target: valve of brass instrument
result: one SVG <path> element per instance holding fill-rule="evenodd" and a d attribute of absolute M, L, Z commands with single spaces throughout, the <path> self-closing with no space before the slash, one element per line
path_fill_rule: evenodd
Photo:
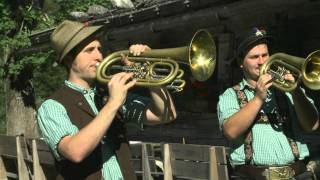
<path fill-rule="evenodd" d="M 283 91 L 288 92 L 293 91 L 298 85 L 298 83 L 301 78 L 305 86 L 313 90 L 319 90 L 320 88 L 320 49 L 309 54 L 307 58 L 303 58 L 290 55 L 283 53 L 277 53 L 270 56 L 268 60 L 261 66 L 260 71 L 260 75 L 268 73 L 272 75 L 273 81 L 273 86 Z M 295 82 L 286 81 L 283 76 L 288 73 L 292 74 L 295 79 Z"/>
<path fill-rule="evenodd" d="M 111 80 L 112 75 L 118 72 L 130 72 L 134 73 L 134 78 L 137 78 L 136 86 L 147 87 L 152 87 L 163 86 L 175 91 L 182 91 L 186 83 L 183 79 L 184 71 L 179 67 L 179 63 L 185 64 L 189 65 L 192 74 L 197 81 L 206 81 L 214 72 L 216 61 L 216 48 L 215 43 L 209 32 L 205 30 L 200 30 L 196 32 L 188 46 L 174 48 L 160 49 L 153 49 L 149 51 L 145 51 L 142 55 L 131 57 L 129 52 L 127 50 L 115 52 L 104 58 L 98 67 L 97 72 L 97 81 L 104 84 Z M 134 65 L 130 66 L 125 66 L 120 63 L 123 55 L 128 57 L 129 61 L 133 62 Z"/>

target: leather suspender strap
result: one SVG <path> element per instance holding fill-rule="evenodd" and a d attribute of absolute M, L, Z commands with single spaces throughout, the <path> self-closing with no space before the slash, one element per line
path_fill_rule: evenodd
<path fill-rule="evenodd" d="M 252 127 L 254 125 L 251 125 L 251 127 L 246 131 L 245 135 L 244 144 L 245 160 L 245 164 L 250 164 L 253 157 L 253 151 L 252 144 L 253 140 L 252 131 Z M 240 85 L 237 85 L 233 87 L 234 91 L 236 92 L 237 98 L 240 108 L 244 107 L 247 103 L 248 101 L 247 97 L 244 92 L 240 90 Z"/>
<path fill-rule="evenodd" d="M 300 156 L 294 134 L 292 128 L 291 120 L 287 118 L 291 116 L 289 116 L 289 110 L 287 100 L 287 98 L 284 93 L 280 92 L 277 90 L 275 90 L 275 96 L 277 101 L 278 109 L 280 113 L 282 119 L 284 131 L 284 133 L 286 136 L 289 144 L 291 148 L 293 154 L 295 158 L 295 160 L 298 160 Z"/>
<path fill-rule="evenodd" d="M 286 136 L 289 144 L 291 148 L 293 154 L 296 159 L 296 161 L 299 157 L 299 153 L 296 142 L 294 141 L 293 136 L 294 138 L 293 133 L 290 121 L 287 117 L 289 117 L 289 111 L 287 103 L 287 100 L 283 93 L 275 91 L 276 93 L 276 98 L 278 105 L 277 109 L 278 109 L 281 116 L 281 120 L 283 123 L 284 129 L 284 133 Z M 256 118 L 254 123 L 249 127 L 245 134 L 244 144 L 245 160 L 245 164 L 251 164 L 252 159 L 254 150 L 253 151 L 252 143 L 253 141 L 252 128 L 255 123 L 270 123 L 268 116 L 264 114 L 260 113 L 259 113 Z M 235 86 L 234 85 L 233 89 L 236 93 L 238 101 L 240 108 L 244 107 L 248 102 L 247 96 L 245 95 L 244 91 L 240 90 L 240 86 L 239 84 Z"/>

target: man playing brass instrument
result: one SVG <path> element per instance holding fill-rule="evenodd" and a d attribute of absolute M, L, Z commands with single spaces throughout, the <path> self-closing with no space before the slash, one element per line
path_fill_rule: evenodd
<path fill-rule="evenodd" d="M 44 102 L 38 110 L 38 123 L 45 141 L 50 147 L 55 157 L 58 174 L 57 179 L 104 179 L 109 180 L 130 179 L 136 179 L 130 161 L 131 156 L 125 134 L 124 123 L 130 121 L 139 124 L 143 122 L 155 124 L 170 122 L 176 118 L 176 114 L 175 107 L 170 95 L 166 89 L 160 87 L 150 89 L 151 100 L 135 95 L 128 93 L 129 89 L 135 85 L 136 81 L 132 79 L 133 73 L 120 72 L 114 75 L 110 81 L 105 87 L 108 91 L 108 99 L 104 98 L 106 94 L 101 94 L 96 86 L 96 65 L 102 61 L 101 45 L 98 36 L 102 28 L 101 26 L 89 26 L 85 24 L 66 20 L 59 25 L 51 35 L 51 39 L 53 46 L 57 53 L 59 58 L 59 63 L 65 65 L 68 70 L 68 79 L 65 84 Z M 134 45 L 129 48 L 133 55 L 138 55 L 146 50 L 151 48 L 144 45 Z"/>
<path fill-rule="evenodd" d="M 271 74 L 266 74 L 260 75 L 260 67 L 269 59 L 268 43 L 269 37 L 264 30 L 254 28 L 240 39 L 237 51 L 238 59 L 238 64 L 243 71 L 244 77 L 242 81 L 233 87 L 229 88 L 220 96 L 217 109 L 219 121 L 224 135 L 231 142 L 230 161 L 234 171 L 241 177 L 249 179 L 288 179 L 297 178 L 306 171 L 306 166 L 305 161 L 309 155 L 309 150 L 299 133 L 303 131 L 310 132 L 319 128 L 319 115 L 311 99 L 307 98 L 303 89 L 299 87 L 290 92 L 282 92 L 271 87 L 273 82 Z M 284 78 L 289 81 L 294 81 L 294 77 L 290 74 L 286 74 Z"/>

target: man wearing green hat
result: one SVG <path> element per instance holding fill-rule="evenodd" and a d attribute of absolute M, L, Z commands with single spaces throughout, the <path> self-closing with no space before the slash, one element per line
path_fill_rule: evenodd
<path fill-rule="evenodd" d="M 298 87 L 291 92 L 286 93 L 272 88 L 273 78 L 269 73 L 260 75 L 261 66 L 269 60 L 269 54 L 268 45 L 270 39 L 265 30 L 254 28 L 240 37 L 237 53 L 238 59 L 238 64 L 242 70 L 244 77 L 242 81 L 233 87 L 227 89 L 219 98 L 217 110 L 220 125 L 224 135 L 230 142 L 230 162 L 236 173 L 244 179 L 273 180 L 298 178 L 305 174 L 306 168 L 306 161 L 309 154 L 308 148 L 300 134 L 304 131 L 310 132 L 319 128 L 319 115 L 312 101 L 308 99 L 302 88 Z M 282 77 L 287 81 L 293 81 L 294 77 L 289 72 Z M 305 175 L 302 179 L 306 179 Z"/>
<path fill-rule="evenodd" d="M 107 89 L 107 95 L 96 86 L 96 76 L 97 66 L 102 60 L 101 45 L 99 39 L 99 35 L 103 26 L 89 26 L 83 23 L 66 20 L 59 25 L 51 35 L 52 44 L 58 55 L 59 63 L 63 64 L 68 70 L 68 77 L 63 86 L 59 89 L 42 104 L 38 111 L 38 124 L 40 128 L 44 139 L 51 149 L 56 159 L 56 166 L 58 174 L 57 179 L 106 179 L 110 180 L 129 179 L 136 179 L 130 161 L 130 152 L 126 138 L 124 124 L 126 122 L 134 122 L 137 124 L 147 123 L 151 124 L 166 123 L 176 119 L 176 110 L 170 95 L 165 88 L 150 88 L 150 99 L 129 93 L 129 89 L 135 85 L 136 81 L 132 78 L 134 74 L 123 72 L 113 75 L 111 79 L 104 89 Z M 134 54 L 140 54 L 149 49 L 147 45 L 133 45 L 128 49 Z"/>

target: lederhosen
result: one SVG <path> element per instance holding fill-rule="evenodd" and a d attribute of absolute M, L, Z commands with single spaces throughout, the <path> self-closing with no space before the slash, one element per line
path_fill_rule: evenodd
<path fill-rule="evenodd" d="M 252 162 L 253 154 L 254 150 L 252 146 L 253 141 L 252 128 L 255 124 L 260 123 L 264 123 L 271 124 L 274 128 L 278 127 L 282 128 L 284 133 L 286 136 L 291 149 L 297 163 L 299 157 L 299 153 L 297 145 L 294 136 L 290 119 L 288 106 L 289 106 L 287 98 L 284 93 L 278 91 L 275 89 L 273 90 L 276 100 L 277 105 L 275 113 L 269 114 L 263 113 L 259 113 L 256 118 L 255 121 L 245 133 L 244 143 L 245 161 L 245 165 L 249 167 L 250 165 L 254 165 L 254 162 Z M 235 86 L 234 85 L 233 89 L 236 93 L 238 101 L 240 108 L 244 107 L 248 102 L 247 96 L 244 91 L 240 89 L 240 85 L 239 84 Z M 299 163 L 299 167 L 292 167 L 300 173 L 302 167 L 300 167 L 300 161 Z"/>
<path fill-rule="evenodd" d="M 76 180 L 95 180 L 102 179 L 102 165 L 101 144 L 99 144 L 89 156 L 84 159 L 81 163 L 74 163 L 68 160 L 56 161 L 56 167 L 58 174 L 56 179 Z M 84 127 L 96 116 L 88 103 L 82 94 L 65 85 L 64 85 L 51 96 L 50 99 L 56 100 L 64 106 L 72 123 L 80 129 Z M 118 162 L 120 166 L 123 177 L 126 180 L 136 180 L 131 162 L 130 163 L 131 155 L 128 142 L 126 138 L 126 134 L 123 121 L 121 116 L 117 115 L 107 132 L 106 136 L 108 139 L 114 146 L 115 151 Z M 95 103 L 98 109 L 102 108 L 104 104 L 102 95 L 98 93 L 95 97 Z"/>

